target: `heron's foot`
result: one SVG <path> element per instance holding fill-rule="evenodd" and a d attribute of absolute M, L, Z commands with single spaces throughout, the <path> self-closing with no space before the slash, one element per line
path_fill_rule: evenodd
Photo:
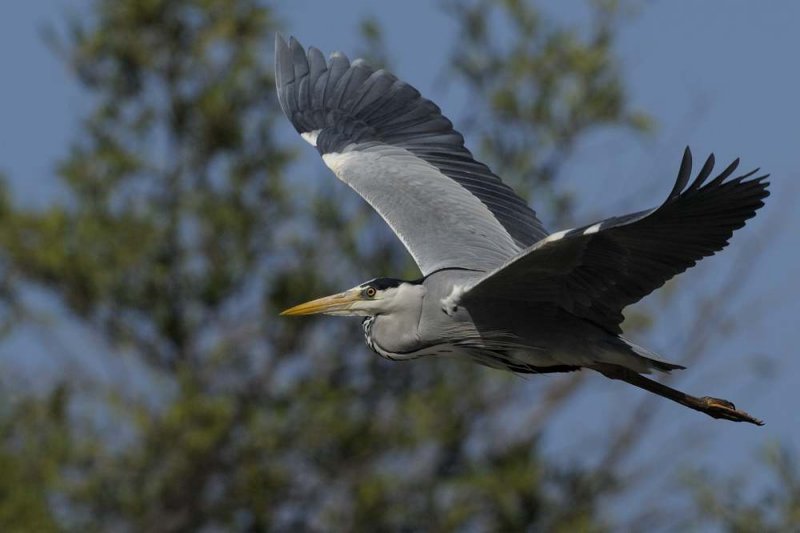
<path fill-rule="evenodd" d="M 738 422 L 748 422 L 759 426 L 764 425 L 764 422 L 754 417 L 743 411 L 737 410 L 735 406 L 732 402 L 722 399 L 706 396 L 699 398 L 702 405 L 703 411 L 714 418 L 725 419 Z"/>

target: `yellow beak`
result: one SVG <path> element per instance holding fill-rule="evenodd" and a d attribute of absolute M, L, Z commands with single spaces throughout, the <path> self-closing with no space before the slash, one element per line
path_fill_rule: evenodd
<path fill-rule="evenodd" d="M 362 300 L 360 291 L 351 289 L 347 291 L 333 295 L 317 299 L 292 307 L 281 312 L 280 316 L 295 316 L 317 314 L 322 313 L 336 315 L 348 315 L 351 307 L 354 303 Z"/>

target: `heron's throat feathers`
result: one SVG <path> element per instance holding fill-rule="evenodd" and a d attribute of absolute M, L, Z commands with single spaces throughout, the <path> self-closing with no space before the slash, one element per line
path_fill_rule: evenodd
<path fill-rule="evenodd" d="M 381 356 L 396 359 L 395 354 L 412 353 L 421 347 L 419 326 L 422 315 L 425 289 L 421 284 L 402 283 L 397 287 L 386 290 L 382 300 L 380 310 L 364 319 L 363 325 L 366 342 L 370 348 Z"/>

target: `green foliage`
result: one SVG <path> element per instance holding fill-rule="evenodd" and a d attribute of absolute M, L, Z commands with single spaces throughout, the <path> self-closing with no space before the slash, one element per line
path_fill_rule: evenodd
<path fill-rule="evenodd" d="M 480 139 L 483 154 L 494 170 L 513 184 L 516 190 L 527 196 L 536 191 L 538 205 L 545 209 L 550 205 L 553 220 L 566 217 L 571 209 L 570 197 L 557 188 L 558 173 L 579 142 L 600 128 L 626 128 L 640 134 L 648 131 L 653 123 L 645 113 L 631 109 L 613 48 L 617 25 L 625 16 L 617 2 L 588 2 L 591 23 L 586 27 L 571 27 L 556 23 L 544 11 L 519 0 L 477 0 L 470 2 L 449 2 L 449 10 L 459 22 L 460 39 L 451 60 L 455 78 L 480 98 L 470 98 L 473 116 L 471 129 Z M 496 31 L 500 24 L 504 31 Z"/>
<path fill-rule="evenodd" d="M 59 485 L 66 459 L 70 454 L 71 442 L 65 407 L 69 396 L 67 387 L 56 387 L 45 399 L 33 396 L 20 399 L 4 397 L 0 411 L 0 509 L 0 530 L 11 532 L 36 531 L 46 532 L 59 530 L 58 521 L 51 498 L 53 489 Z"/>
<path fill-rule="evenodd" d="M 738 473 L 722 479 L 707 472 L 694 472 L 688 476 L 688 485 L 694 490 L 696 506 L 692 518 L 692 525 L 698 527 L 708 524 L 717 524 L 726 531 L 737 532 L 774 532 L 797 531 L 800 527 L 800 468 L 795 451 L 773 445 L 765 450 L 762 464 L 765 479 L 756 482 L 765 486 L 757 493 L 753 493 L 751 480 L 744 478 Z"/>
<path fill-rule="evenodd" d="M 76 17 L 68 28 L 68 42 L 61 45 L 81 83 L 94 94 L 97 107 L 85 121 L 85 133 L 60 166 L 60 174 L 72 196 L 68 204 L 54 207 L 44 214 L 12 213 L 4 241 L 9 254 L 32 279 L 46 283 L 61 295 L 75 312 L 94 321 L 116 341 L 131 342 L 155 360 L 175 364 L 200 355 L 187 347 L 224 302 L 243 290 L 269 243 L 270 233 L 260 230 L 282 217 L 284 185 L 278 174 L 290 159 L 290 154 L 276 148 L 271 129 L 274 116 L 260 113 L 274 86 L 260 49 L 270 23 L 268 11 L 255 2 L 151 2 L 96 2 L 93 24 Z"/>

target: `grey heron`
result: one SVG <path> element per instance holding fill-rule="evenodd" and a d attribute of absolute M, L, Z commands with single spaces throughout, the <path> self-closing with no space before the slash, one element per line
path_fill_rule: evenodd
<path fill-rule="evenodd" d="M 464 140 L 436 105 L 392 74 L 335 51 L 327 60 L 317 48 L 304 49 L 296 39 L 277 36 L 275 49 L 277 94 L 283 111 L 301 136 L 317 149 L 326 165 L 375 209 L 397 235 L 419 267 L 423 277 L 413 281 L 376 277 L 349 290 L 289 308 L 282 315 L 323 314 L 362 317 L 366 344 L 379 355 L 395 361 L 431 355 L 448 355 L 519 373 L 552 373 L 589 369 L 636 386 L 717 418 L 763 424 L 725 399 L 691 396 L 643 376 L 653 371 L 666 372 L 683 368 L 622 337 L 623 309 L 663 285 L 669 279 L 725 247 L 734 230 L 744 226 L 768 196 L 766 175 L 757 175 L 757 170 L 732 178 L 738 159 L 709 181 L 715 161 L 712 154 L 691 181 L 692 155 L 687 147 L 673 189 L 659 207 L 549 234 L 532 209 L 464 146 Z"/>

